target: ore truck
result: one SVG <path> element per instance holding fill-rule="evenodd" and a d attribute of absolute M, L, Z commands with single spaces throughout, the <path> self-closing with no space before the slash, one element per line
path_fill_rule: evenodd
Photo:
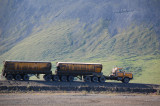
<path fill-rule="evenodd" d="M 70 82 L 74 81 L 75 76 L 81 80 L 83 80 L 86 82 L 104 82 L 107 80 L 114 80 L 121 81 L 124 83 L 129 83 L 130 80 L 134 78 L 133 77 L 132 73 L 129 73 L 122 70 L 122 68 L 117 68 L 117 67 L 112 70 L 112 74 L 108 76 L 103 75 L 102 70 L 102 64 L 98 63 L 87 63 L 69 62 L 57 62 L 56 65 L 56 69 L 54 74 L 52 74 L 51 67 L 51 62 L 34 62 L 16 61 L 6 61 L 5 60 L 4 65 L 2 72 L 2 76 L 3 76 L 8 80 L 13 80 L 11 79 L 19 80 L 23 79 L 24 80 L 29 80 L 29 74 L 33 74 L 38 76 L 40 74 L 44 74 L 43 78 L 45 79 L 43 80 L 49 81 L 51 80 L 56 82 L 57 81 L 61 81 L 65 82 L 69 81 Z"/>

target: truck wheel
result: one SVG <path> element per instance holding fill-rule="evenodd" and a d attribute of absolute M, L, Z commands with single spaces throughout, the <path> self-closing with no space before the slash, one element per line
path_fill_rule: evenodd
<path fill-rule="evenodd" d="M 44 80 L 46 76 L 47 75 L 43 75 Z"/>
<path fill-rule="evenodd" d="M 73 76 L 69 76 L 68 79 L 69 82 L 73 82 L 74 78 Z"/>
<path fill-rule="evenodd" d="M 29 76 L 28 75 L 24 75 L 23 78 L 24 81 L 28 81 L 29 80 Z"/>
<path fill-rule="evenodd" d="M 62 82 L 66 82 L 67 80 L 67 76 L 62 76 L 61 79 Z"/>
<path fill-rule="evenodd" d="M 51 79 L 51 75 L 46 75 L 44 79 L 46 80 L 44 81 L 50 81 Z"/>
<path fill-rule="evenodd" d="M 122 82 L 125 83 L 129 83 L 130 79 L 128 78 L 124 78 Z"/>
<path fill-rule="evenodd" d="M 6 79 L 8 80 L 12 80 L 13 79 L 13 75 L 9 74 L 10 75 L 7 75 Z"/>
<path fill-rule="evenodd" d="M 103 76 L 102 75 L 99 79 L 99 82 L 105 82 L 106 78 Z"/>
<path fill-rule="evenodd" d="M 98 82 L 98 77 L 94 76 L 93 78 L 92 76 L 92 81 L 94 82 Z"/>
<path fill-rule="evenodd" d="M 58 80 L 59 82 L 59 76 L 55 75 L 56 76 L 53 76 L 52 80 L 57 82 Z"/>
<path fill-rule="evenodd" d="M 84 80 L 86 81 L 84 82 L 91 82 L 91 77 L 90 76 L 86 76 Z"/>
<path fill-rule="evenodd" d="M 18 81 L 22 79 L 21 75 L 17 74 L 15 77 L 15 80 L 19 80 Z"/>

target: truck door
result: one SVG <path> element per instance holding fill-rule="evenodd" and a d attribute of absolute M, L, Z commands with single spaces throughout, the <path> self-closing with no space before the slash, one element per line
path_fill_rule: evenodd
<path fill-rule="evenodd" d="M 124 75 L 124 73 L 122 72 L 117 72 L 116 75 L 118 77 L 123 77 Z"/>

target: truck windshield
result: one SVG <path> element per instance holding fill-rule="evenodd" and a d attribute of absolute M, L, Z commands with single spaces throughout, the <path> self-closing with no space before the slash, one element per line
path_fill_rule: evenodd
<path fill-rule="evenodd" d="M 120 73 L 122 70 L 123 69 L 119 69 Z"/>

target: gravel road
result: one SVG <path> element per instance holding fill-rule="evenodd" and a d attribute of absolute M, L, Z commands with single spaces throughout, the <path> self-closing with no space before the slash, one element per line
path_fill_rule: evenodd
<path fill-rule="evenodd" d="M 41 80 L 36 80 L 24 81 L 6 80 L 0 80 L 0 86 L 4 86 L 2 85 L 7 86 L 29 86 L 27 85 L 34 86 L 60 86 L 69 87 L 67 86 L 71 87 L 82 86 L 87 86 L 94 87 L 99 86 L 114 87 L 123 87 L 138 88 L 155 88 L 160 87 L 160 85 L 156 84 L 150 84 L 134 83 L 130 83 L 126 84 L 119 82 L 108 82 L 102 83 L 96 82 L 98 83 L 90 82 L 75 81 L 73 82 L 57 82 L 49 81 L 49 82 Z"/>
<path fill-rule="evenodd" d="M 138 93 L 155 93 L 160 91 L 160 85 L 152 84 L 145 84 L 131 83 L 127 84 L 121 83 L 110 82 L 100 83 L 92 83 L 94 82 L 89 83 L 77 81 L 73 82 L 48 82 L 39 80 L 23 81 L 14 81 L 0 80 L 0 92 L 9 92 L 13 91 L 17 92 L 19 91 L 23 92 L 27 91 L 38 91 L 36 92 L 43 91 L 76 91 L 99 92 L 121 92 Z"/>
<path fill-rule="evenodd" d="M 159 106 L 160 102 L 160 95 L 156 95 L 160 90 L 160 85 L 152 84 L 145 84 L 131 83 L 127 84 L 111 82 L 99 83 L 89 83 L 77 81 L 73 82 L 48 82 L 39 80 L 23 81 L 14 81 L 0 80 L 0 106 L 9 106 L 13 105 L 20 106 L 27 106 L 31 105 L 31 106 L 35 105 L 42 106 L 51 106 L 49 105 L 56 106 L 104 106 L 108 105 L 115 106 L 143 106 L 141 105 L 148 106 Z"/>
<path fill-rule="evenodd" d="M 0 106 L 12 106 L 10 105 L 23 106 L 35 105 L 42 106 L 51 106 L 49 105 L 56 106 L 143 106 L 159 106 L 160 102 L 160 96 L 142 95 L 132 95 L 126 94 L 128 95 L 120 94 L 94 94 L 76 93 L 58 93 L 60 94 L 52 93 L 14 93 L 15 94 L 11 93 L 7 94 L 0 94 Z"/>

